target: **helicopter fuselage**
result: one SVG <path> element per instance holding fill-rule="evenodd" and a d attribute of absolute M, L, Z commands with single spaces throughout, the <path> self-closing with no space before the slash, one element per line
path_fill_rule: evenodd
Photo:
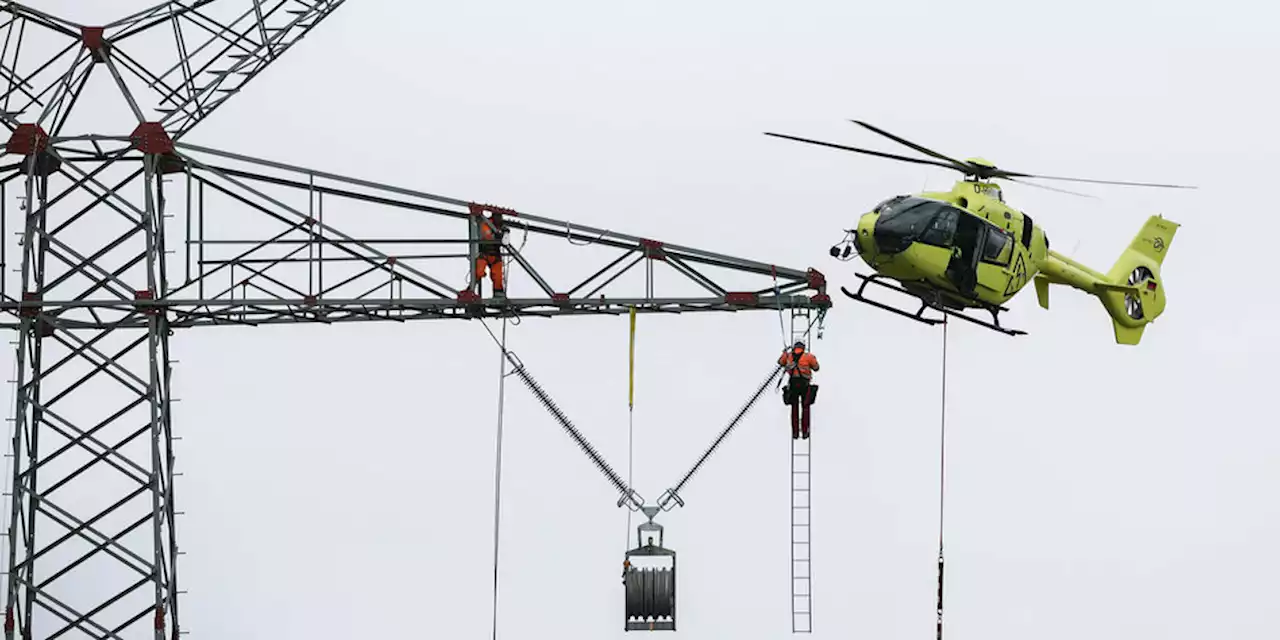
<path fill-rule="evenodd" d="M 977 307 L 980 303 L 1000 306 L 1019 292 L 1039 271 L 1048 254 L 1048 243 L 1044 232 L 1025 213 L 1004 204 L 999 185 L 962 179 L 949 191 L 899 196 L 886 200 L 859 219 L 853 244 L 861 259 L 877 273 L 898 281 L 912 293 L 954 307 Z"/>
<path fill-rule="evenodd" d="M 1137 345 L 1147 325 L 1162 314 L 1167 304 L 1159 270 L 1179 225 L 1158 215 L 1151 215 L 1106 274 L 1050 250 L 1047 236 L 1026 213 L 1005 205 L 1001 189 L 992 179 L 1040 179 L 1165 188 L 1195 188 L 1182 185 L 1130 182 L 1049 176 L 1005 170 L 982 158 L 954 159 L 858 120 L 854 123 L 930 157 L 916 158 L 772 132 L 765 135 L 909 163 L 936 166 L 958 171 L 965 177 L 947 191 L 894 196 L 861 217 L 855 229 L 846 229 L 845 241 L 829 249 L 832 257 L 847 261 L 854 249 L 875 275 L 853 274 L 863 281 L 856 293 L 840 288 L 849 297 L 933 326 L 955 316 L 1015 336 L 1026 332 L 1001 326 L 998 318 L 1004 303 L 1033 281 L 1040 306 L 1048 310 L 1050 285 L 1066 285 L 1099 298 L 1111 319 L 1118 344 Z M 913 313 L 867 298 L 863 291 L 872 284 L 898 290 L 921 300 L 921 306 Z M 993 316 L 990 324 L 969 316 L 964 308 L 982 308 Z M 944 313 L 943 319 L 923 315 L 929 306 Z"/>

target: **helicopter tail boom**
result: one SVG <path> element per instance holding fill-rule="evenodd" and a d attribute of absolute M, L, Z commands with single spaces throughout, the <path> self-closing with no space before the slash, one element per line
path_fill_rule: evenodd
<path fill-rule="evenodd" d="M 1061 254 L 1051 251 L 1035 280 L 1037 296 L 1040 306 L 1048 309 L 1048 284 L 1064 284 L 1098 297 L 1112 320 L 1117 344 L 1134 345 L 1139 343 L 1146 325 L 1163 313 L 1166 301 L 1160 268 L 1179 225 L 1159 216 L 1151 216 L 1106 274 L 1098 272 Z"/>

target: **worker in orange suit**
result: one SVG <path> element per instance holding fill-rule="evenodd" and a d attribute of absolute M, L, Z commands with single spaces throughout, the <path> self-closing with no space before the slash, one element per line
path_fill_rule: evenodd
<path fill-rule="evenodd" d="M 502 240 L 506 233 L 500 213 L 486 211 L 478 220 L 481 241 L 475 266 L 475 281 L 477 293 L 481 291 L 481 281 L 485 278 L 487 268 L 493 287 L 494 297 L 505 297 L 503 265 L 501 251 Z"/>
<path fill-rule="evenodd" d="M 813 401 L 816 388 L 811 385 L 813 373 L 820 369 L 818 360 L 812 353 L 806 352 L 803 341 L 797 341 L 791 349 L 784 351 L 778 360 L 778 364 L 784 366 L 789 375 L 788 385 L 784 389 L 784 401 L 791 406 L 791 424 L 793 439 L 803 438 L 808 440 L 810 433 L 810 407 Z"/>

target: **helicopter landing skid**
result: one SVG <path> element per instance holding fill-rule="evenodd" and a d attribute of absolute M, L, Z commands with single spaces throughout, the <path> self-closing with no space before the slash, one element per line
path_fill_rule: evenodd
<path fill-rule="evenodd" d="M 866 297 L 862 294 L 867 285 L 872 283 L 910 295 L 913 295 L 903 288 L 878 281 L 875 276 L 869 277 L 854 273 L 864 281 L 856 293 L 852 293 L 846 288 L 842 286 L 841 291 L 847 296 L 853 299 L 890 312 L 930 325 L 940 324 L 945 320 L 923 317 L 924 310 L 934 306 L 923 301 L 919 310 L 913 314 Z"/>
<path fill-rule="evenodd" d="M 882 281 L 880 275 L 866 276 L 856 273 L 853 274 L 863 281 L 856 293 L 850 292 L 846 287 L 841 287 L 842 292 L 850 298 L 905 317 L 930 325 L 942 324 L 943 319 L 929 318 L 923 315 L 925 309 L 932 308 L 948 316 L 955 317 L 1011 336 L 1026 335 L 1025 331 L 1006 328 L 999 325 L 998 313 L 1007 309 L 962 297 L 965 301 L 982 307 L 992 315 L 992 322 L 987 322 L 970 316 L 964 313 L 945 308 L 939 300 L 927 300 L 903 287 Z M 914 314 L 865 297 L 863 293 L 868 284 L 875 284 L 908 295 L 921 301 L 921 307 Z M 940 298 L 940 292 L 934 292 L 935 298 Z"/>

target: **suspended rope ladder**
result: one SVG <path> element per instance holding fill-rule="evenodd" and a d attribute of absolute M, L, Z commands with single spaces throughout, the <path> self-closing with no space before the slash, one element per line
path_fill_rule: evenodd
<path fill-rule="evenodd" d="M 792 438 L 790 461 L 790 493 L 791 497 L 790 530 L 792 633 L 811 633 L 813 620 L 812 597 L 812 550 L 811 527 L 812 502 L 811 481 L 811 438 L 800 439 Z M 797 341 L 806 340 L 812 327 L 808 309 L 793 309 L 791 315 L 791 342 L 783 348 L 788 348 Z M 813 391 L 817 390 L 818 385 L 812 385 Z"/>

